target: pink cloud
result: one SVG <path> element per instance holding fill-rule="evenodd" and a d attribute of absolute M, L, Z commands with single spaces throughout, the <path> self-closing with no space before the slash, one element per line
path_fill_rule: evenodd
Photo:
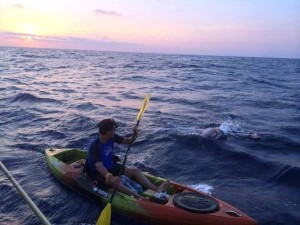
<path fill-rule="evenodd" d="M 129 51 L 140 47 L 140 45 L 136 43 L 123 42 L 112 40 L 105 36 L 96 39 L 79 37 L 71 36 L 58 36 L 36 35 L 26 33 L 8 32 L 0 32 L 0 41 L 2 45 L 11 45 L 11 42 L 15 46 L 24 46 L 39 47 L 62 48 L 82 49 L 93 50 L 116 51 Z"/>
<path fill-rule="evenodd" d="M 108 11 L 100 9 L 95 9 L 93 12 L 97 14 L 103 15 L 116 16 L 122 16 L 122 14 L 118 12 L 114 11 Z"/>

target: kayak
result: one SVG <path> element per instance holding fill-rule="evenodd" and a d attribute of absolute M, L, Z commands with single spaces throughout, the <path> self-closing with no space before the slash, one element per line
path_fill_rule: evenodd
<path fill-rule="evenodd" d="M 171 224 L 176 225 L 257 225 L 257 222 L 249 216 L 229 204 L 222 201 L 214 197 L 175 182 L 170 181 L 170 185 L 166 191 L 166 195 L 162 197 L 155 192 L 150 190 L 143 190 L 142 196 L 148 197 L 149 201 L 137 199 L 117 191 L 112 204 L 112 211 L 134 219 L 152 224 L 161 225 Z M 67 186 L 104 206 L 107 204 L 114 189 L 101 185 L 97 184 L 84 173 L 84 166 L 87 156 L 87 152 L 79 149 L 59 149 L 51 148 L 45 150 L 46 160 L 47 164 L 51 171 L 57 179 Z M 157 186 L 163 183 L 165 179 L 150 174 L 146 172 L 144 174 L 150 182 Z"/>

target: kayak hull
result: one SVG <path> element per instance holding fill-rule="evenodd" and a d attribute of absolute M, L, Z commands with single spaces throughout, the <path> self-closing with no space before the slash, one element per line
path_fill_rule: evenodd
<path fill-rule="evenodd" d="M 159 225 L 164 225 L 168 224 L 177 225 L 257 225 L 256 221 L 244 213 L 230 205 L 216 198 L 208 196 L 218 202 L 219 208 L 216 212 L 210 213 L 195 213 L 184 210 L 175 206 L 173 201 L 174 195 L 171 195 L 168 201 L 164 204 L 160 204 L 155 202 L 140 200 L 119 192 L 117 192 L 114 198 L 112 205 L 113 212 L 115 212 L 141 221 Z M 104 206 L 106 205 L 110 198 L 113 190 L 106 187 L 94 187 L 91 179 L 84 174 L 83 169 L 85 159 L 87 156 L 87 152 L 77 149 L 47 149 L 45 152 L 47 165 L 57 179 L 67 186 Z M 183 185 L 172 182 L 170 186 L 174 187 L 175 193 L 186 192 L 194 192 L 201 193 Z M 157 184 L 162 183 L 165 179 L 158 177 L 156 177 L 148 173 L 144 173 L 145 175 L 152 183 Z"/>

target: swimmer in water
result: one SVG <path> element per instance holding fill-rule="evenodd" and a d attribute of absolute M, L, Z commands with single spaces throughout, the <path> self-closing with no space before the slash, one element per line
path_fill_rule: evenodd
<path fill-rule="evenodd" d="M 208 128 L 202 131 L 201 136 L 205 138 L 219 140 L 225 140 L 229 134 L 229 133 L 235 136 L 241 137 L 257 141 L 261 139 L 261 138 L 258 134 L 254 133 L 248 133 L 246 134 L 238 132 L 231 131 L 231 130 L 228 124 L 224 124 L 224 123 L 218 127 L 212 128 Z"/>

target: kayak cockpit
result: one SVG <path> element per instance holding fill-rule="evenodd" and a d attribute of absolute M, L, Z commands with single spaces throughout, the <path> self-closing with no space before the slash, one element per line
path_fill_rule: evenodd
<path fill-rule="evenodd" d="M 47 155 L 51 156 L 51 158 L 55 158 L 55 161 L 58 161 L 63 164 L 65 169 L 69 171 L 72 170 L 81 171 L 78 173 L 84 173 L 83 170 L 86 158 L 87 158 L 87 152 L 79 149 L 56 149 L 52 148 L 46 150 Z M 150 201 L 160 204 L 166 204 L 168 200 L 164 199 L 162 200 L 158 198 L 154 192 L 150 190 L 144 189 L 141 195 L 145 197 L 148 197 Z M 162 183 L 166 181 L 165 179 L 155 176 L 152 175 L 146 172 L 144 172 L 144 174 L 149 181 L 156 186 L 160 186 Z M 177 185 L 176 186 L 173 182 L 166 191 L 166 194 L 169 196 L 182 192 L 186 189 L 181 186 Z M 119 157 L 115 155 L 113 160 L 116 162 L 120 161 Z M 103 184 L 101 184 L 101 188 L 103 188 Z"/>
<path fill-rule="evenodd" d="M 66 164 L 71 164 L 78 161 L 86 158 L 87 156 L 87 152 L 81 150 L 75 149 L 71 149 L 67 151 L 65 151 L 58 152 L 60 150 L 53 149 L 51 149 L 48 151 L 55 152 L 55 151 L 57 152 L 59 153 L 53 154 L 53 157 L 57 158 L 60 161 Z"/>

